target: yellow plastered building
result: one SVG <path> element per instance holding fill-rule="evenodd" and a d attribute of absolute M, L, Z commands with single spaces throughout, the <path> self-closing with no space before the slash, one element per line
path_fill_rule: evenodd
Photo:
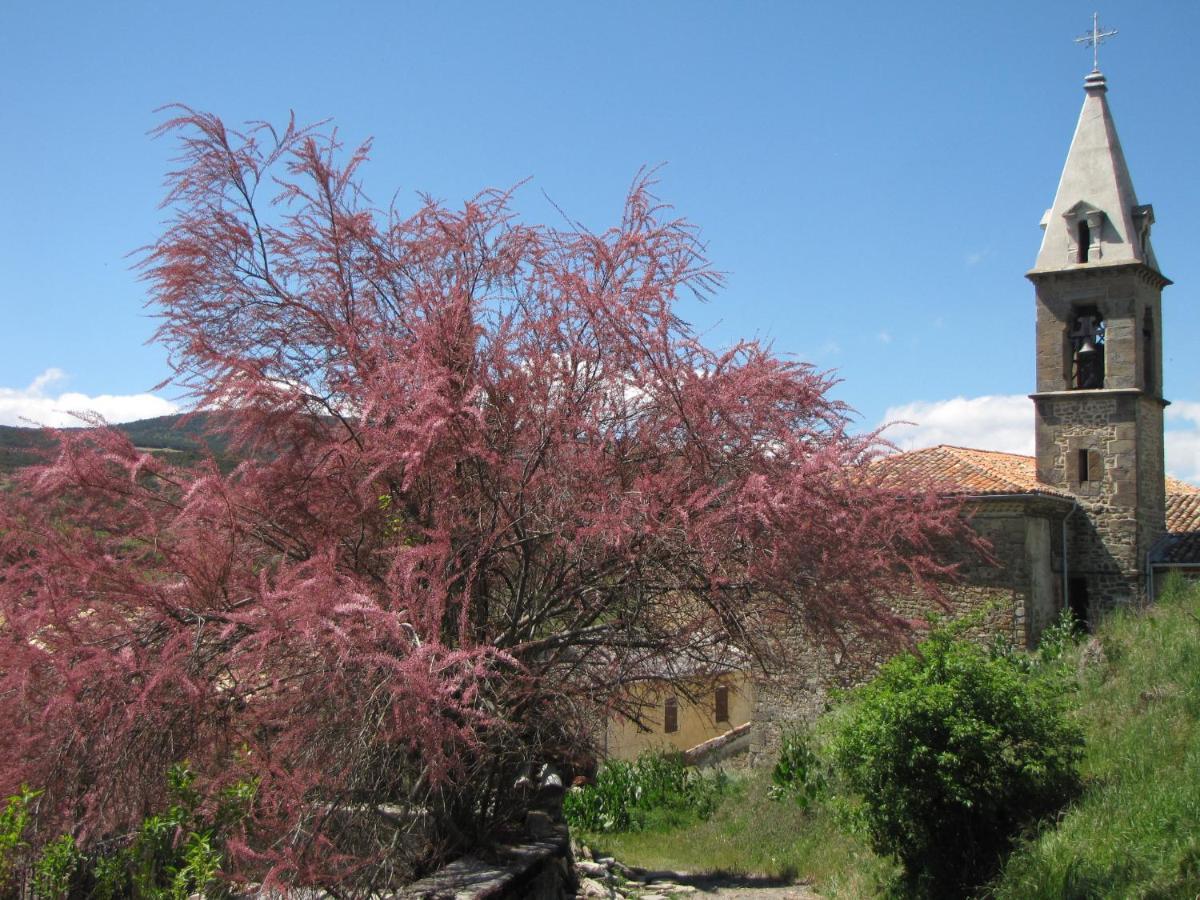
<path fill-rule="evenodd" d="M 631 690 L 635 708 L 639 710 L 640 724 L 623 717 L 612 717 L 607 721 L 603 750 L 607 758 L 631 760 L 648 750 L 685 751 L 750 721 L 754 705 L 754 689 L 752 681 L 745 673 L 734 671 L 708 677 L 682 680 L 650 679 Z"/>

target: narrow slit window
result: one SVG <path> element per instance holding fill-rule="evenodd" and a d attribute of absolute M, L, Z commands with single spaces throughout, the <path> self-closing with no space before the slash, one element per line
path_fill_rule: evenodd
<path fill-rule="evenodd" d="M 1078 223 L 1077 232 L 1077 262 L 1083 263 L 1088 262 L 1091 239 L 1090 234 L 1090 228 L 1086 220 L 1081 219 Z"/>
<path fill-rule="evenodd" d="M 1077 451 L 1078 461 L 1078 482 L 1082 484 L 1090 481 L 1089 452 L 1085 449 L 1081 449 Z"/>
<path fill-rule="evenodd" d="M 665 702 L 664 713 L 664 733 L 674 733 L 678 731 L 678 703 L 676 697 L 668 697 Z"/>
<path fill-rule="evenodd" d="M 729 687 L 722 685 L 716 688 L 715 693 L 715 704 L 714 717 L 716 722 L 721 723 L 729 722 Z"/>
<path fill-rule="evenodd" d="M 1153 318 L 1151 309 L 1145 309 L 1142 332 L 1142 354 L 1144 390 L 1152 394 L 1156 392 L 1154 339 Z"/>

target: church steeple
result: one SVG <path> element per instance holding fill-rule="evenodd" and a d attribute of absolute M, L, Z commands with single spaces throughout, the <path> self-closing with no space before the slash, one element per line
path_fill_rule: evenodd
<path fill-rule="evenodd" d="M 1107 89 L 1105 76 L 1097 70 L 1086 76 L 1084 86 L 1086 96 L 1052 207 L 1046 213 L 1041 223 L 1045 231 L 1034 271 L 1057 269 L 1070 265 L 1140 262 L 1158 269 L 1149 238 L 1154 219 L 1152 206 L 1139 205 L 1106 97 Z"/>
<path fill-rule="evenodd" d="M 1165 530 L 1165 489 L 1161 347 L 1161 288 L 1171 283 L 1160 273 L 1150 242 L 1153 209 L 1139 204 L 1107 101 L 1106 79 L 1096 68 L 1084 79 L 1086 96 L 1052 207 L 1042 218 L 1044 233 L 1034 269 L 1028 273 L 1037 295 L 1036 422 L 1037 479 L 1076 497 L 1080 514 L 1072 515 L 1068 602 L 1083 615 L 1146 596 L 1146 553 Z M 1094 24 L 1090 43 L 1104 36 Z"/>

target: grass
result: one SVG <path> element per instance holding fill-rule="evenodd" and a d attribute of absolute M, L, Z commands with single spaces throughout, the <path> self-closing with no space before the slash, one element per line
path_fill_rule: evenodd
<path fill-rule="evenodd" d="M 984 896 L 998 900 L 1083 900 L 1087 898 L 1143 898 L 1147 900 L 1192 900 L 1200 895 L 1200 586 L 1168 585 L 1155 608 L 1116 612 L 1103 623 L 1094 640 L 1068 650 L 1063 663 L 1072 673 L 1075 708 L 1087 740 L 1082 769 L 1086 788 L 1073 805 L 1020 843 Z M 675 828 L 654 828 L 638 833 L 578 835 L 589 847 L 643 868 L 709 873 L 753 874 L 808 880 L 824 896 L 850 898 L 881 896 L 896 875 L 896 866 L 872 853 L 862 838 L 843 832 L 837 810 L 842 799 L 827 796 L 804 811 L 794 804 L 769 801 L 770 769 L 735 775 L 730 790 L 711 818 Z M 818 734 L 837 727 L 829 718 L 818 726 Z"/>
<path fill-rule="evenodd" d="M 576 836 L 595 851 L 614 856 L 627 864 L 654 870 L 673 870 L 701 873 L 751 874 L 812 880 L 821 892 L 832 897 L 865 897 L 874 893 L 878 884 L 892 876 L 894 866 L 874 855 L 859 838 L 846 834 L 838 825 L 831 805 L 816 803 L 806 812 L 793 803 L 772 801 L 766 796 L 772 784 L 769 768 L 732 775 L 728 795 L 710 819 L 693 822 L 679 829 L 605 834 L 583 834 Z"/>
<path fill-rule="evenodd" d="M 1105 659 L 1083 667 L 1078 678 L 1078 711 L 1088 742 L 1082 771 L 1088 787 L 1078 802 L 1056 823 L 1029 839 L 1011 856 L 993 892 L 996 898 L 1089 898 L 1093 897 L 1194 898 L 1200 894 L 1200 586 L 1172 585 L 1158 605 L 1146 612 L 1121 612 L 1111 617 L 1097 634 Z"/>

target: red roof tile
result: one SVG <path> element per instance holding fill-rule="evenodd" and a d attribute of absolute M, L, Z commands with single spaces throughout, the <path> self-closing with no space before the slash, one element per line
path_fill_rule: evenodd
<path fill-rule="evenodd" d="M 977 496 L 1024 494 L 1072 499 L 1071 494 L 1037 481 L 1035 459 L 1029 456 L 945 445 L 884 456 L 874 464 L 886 484 L 902 487 L 924 484 L 941 493 L 956 495 Z M 1168 476 L 1166 480 L 1168 538 L 1154 555 L 1161 562 L 1200 562 L 1200 488 Z"/>
<path fill-rule="evenodd" d="M 1157 563 L 1175 564 L 1186 563 L 1191 564 L 1200 563 L 1200 489 L 1168 477 L 1166 510 L 1168 537 L 1155 549 L 1154 558 Z"/>
<path fill-rule="evenodd" d="M 885 483 L 901 486 L 923 483 L 942 493 L 972 495 L 1031 494 L 1072 499 L 1070 494 L 1037 481 L 1034 458 L 1024 455 L 943 445 L 884 456 L 874 464 L 882 472 Z"/>

